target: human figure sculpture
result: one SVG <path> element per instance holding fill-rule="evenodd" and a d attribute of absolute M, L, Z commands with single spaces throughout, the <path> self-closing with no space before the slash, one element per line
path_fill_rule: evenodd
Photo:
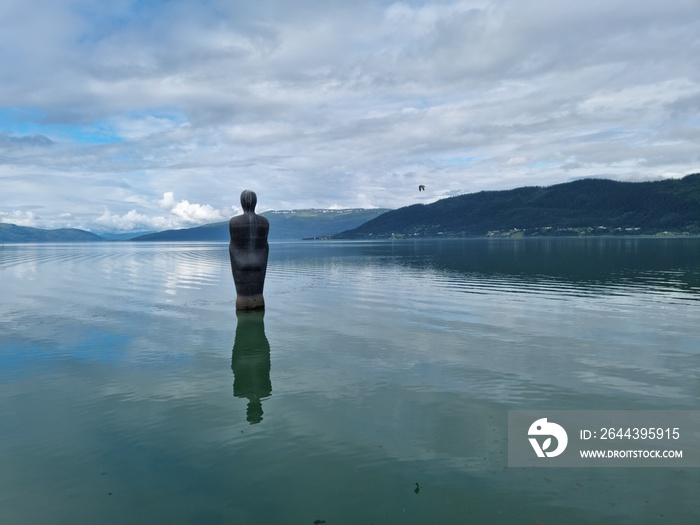
<path fill-rule="evenodd" d="M 234 282 L 237 294 L 236 303 L 236 310 L 243 310 L 264 308 L 263 290 L 268 258 L 269 246 L 267 239 L 269 230 L 269 223 L 266 218 L 256 214 L 254 210 L 257 203 L 257 196 L 252 190 L 244 190 L 241 195 L 241 205 L 243 209 L 243 214 L 231 218 L 229 222 L 230 240 L 229 251 Z"/>

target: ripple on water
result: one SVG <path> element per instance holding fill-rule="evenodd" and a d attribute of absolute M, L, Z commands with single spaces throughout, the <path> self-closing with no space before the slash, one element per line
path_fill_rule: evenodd
<path fill-rule="evenodd" d="M 18 522 L 33 522 L 37 496 L 62 521 L 125 523 L 138 511 L 144 522 L 203 522 L 195 514 L 218 508 L 217 522 L 301 522 L 462 523 L 465 517 L 486 523 L 641 523 L 654 514 L 681 523 L 700 518 L 696 495 L 699 478 L 691 469 L 681 475 L 661 469 L 539 472 L 506 468 L 507 411 L 516 408 L 696 408 L 700 364 L 697 340 L 698 260 L 686 246 L 657 260 L 639 244 L 528 244 L 467 242 L 463 243 L 272 244 L 265 291 L 264 344 L 246 357 L 263 367 L 234 367 L 234 343 L 245 344 L 251 334 L 239 333 L 226 244 L 105 243 L 99 246 L 37 246 L 0 249 L 3 292 L 0 302 L 0 421 L 1 506 Z M 263 418 L 251 424 L 247 410 L 258 402 Z M 77 494 L 87 495 L 90 505 L 73 505 Z"/>

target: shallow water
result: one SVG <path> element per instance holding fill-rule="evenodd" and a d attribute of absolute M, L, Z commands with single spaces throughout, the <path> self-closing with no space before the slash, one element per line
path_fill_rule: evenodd
<path fill-rule="evenodd" d="M 485 240 L 364 243 L 272 243 L 265 292 L 265 314 L 237 314 L 226 245 L 109 243 L 82 245 L 4 245 L 0 251 L 0 522 L 9 524 L 140 523 L 263 524 L 428 524 L 583 524 L 696 523 L 700 521 L 700 469 L 642 468 L 515 469 L 507 467 L 507 410 L 534 409 L 700 409 L 700 239 L 618 239 Z"/>

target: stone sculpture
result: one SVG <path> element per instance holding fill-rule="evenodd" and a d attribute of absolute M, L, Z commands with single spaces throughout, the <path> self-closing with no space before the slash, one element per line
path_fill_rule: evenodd
<path fill-rule="evenodd" d="M 263 289 L 268 259 L 269 247 L 268 241 L 269 223 L 266 218 L 256 214 L 254 210 L 257 203 L 257 196 L 252 190 L 244 190 L 241 195 L 241 204 L 244 214 L 233 217 L 229 222 L 230 240 L 229 251 L 234 282 L 237 294 L 236 303 L 236 310 L 242 310 L 264 308 Z"/>

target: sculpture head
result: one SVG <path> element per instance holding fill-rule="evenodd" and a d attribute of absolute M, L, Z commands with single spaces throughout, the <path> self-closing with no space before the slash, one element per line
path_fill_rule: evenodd
<path fill-rule="evenodd" d="M 240 201 L 241 199 L 241 205 L 245 213 L 246 212 L 254 212 L 257 202 L 257 196 L 253 191 L 249 190 L 244 190 L 241 194 Z"/>

